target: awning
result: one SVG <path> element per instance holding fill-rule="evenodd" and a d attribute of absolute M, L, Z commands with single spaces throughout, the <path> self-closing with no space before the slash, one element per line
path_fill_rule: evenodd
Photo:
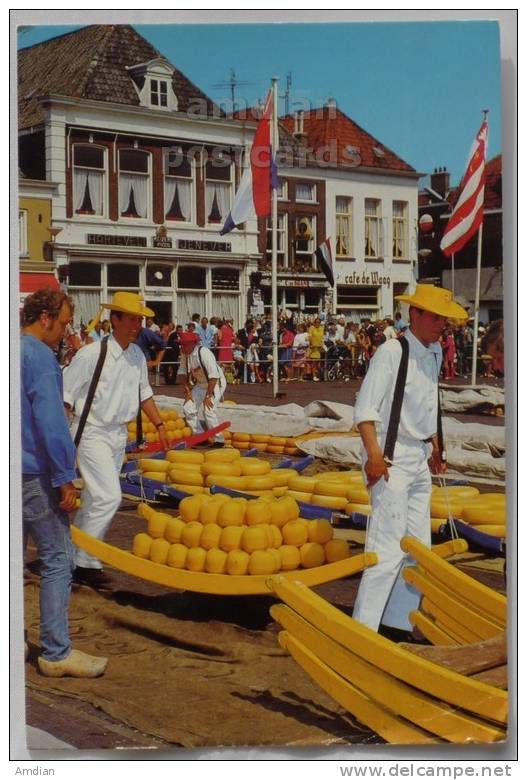
<path fill-rule="evenodd" d="M 61 291 L 61 286 L 53 273 L 38 273 L 20 272 L 20 292 L 26 294 L 33 293 L 42 288 L 50 288 L 53 290 Z"/>

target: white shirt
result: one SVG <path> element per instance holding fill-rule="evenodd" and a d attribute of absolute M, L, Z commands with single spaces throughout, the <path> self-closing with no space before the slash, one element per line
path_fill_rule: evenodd
<path fill-rule="evenodd" d="M 150 386 L 145 358 L 140 348 L 132 343 L 124 351 L 112 335 L 108 338 L 108 350 L 87 421 L 95 426 L 103 426 L 125 424 L 134 419 L 138 413 L 140 388 L 141 403 L 154 395 Z M 100 353 L 101 345 L 97 342 L 88 345 L 79 350 L 70 364 L 63 372 L 64 402 L 72 406 L 77 417 L 81 416 L 89 388 Z"/>
<path fill-rule="evenodd" d="M 293 348 L 304 348 L 304 349 L 309 347 L 309 336 L 307 332 L 301 332 L 296 334 L 292 344 Z"/>
<path fill-rule="evenodd" d="M 383 333 L 387 341 L 389 339 L 397 338 L 397 333 L 394 327 L 390 325 L 389 325 L 384 329 Z"/>
<path fill-rule="evenodd" d="M 217 378 L 219 386 L 225 389 L 226 385 L 225 377 L 212 352 L 208 347 L 197 345 L 189 356 L 182 354 L 181 359 L 181 367 L 180 372 L 192 376 L 195 382 L 198 386 L 207 387 L 209 379 Z"/>
<path fill-rule="evenodd" d="M 160 333 L 160 328 L 156 323 L 152 323 L 149 327 L 149 329 L 153 331 L 153 332 Z"/>
<path fill-rule="evenodd" d="M 344 339 L 345 326 L 344 326 L 339 323 L 337 323 L 336 328 L 336 340 L 339 341 L 343 341 Z"/>
<path fill-rule="evenodd" d="M 399 426 L 399 436 L 424 441 L 437 433 L 438 376 L 441 368 L 442 356 L 441 347 L 437 341 L 426 348 L 412 333 L 410 329 L 405 333 L 409 346 L 408 370 Z M 398 339 L 389 339 L 377 349 L 372 359 L 367 373 L 359 392 L 354 412 L 355 425 L 367 421 L 374 421 L 383 441 L 387 431 L 397 374 L 402 354 L 401 346 Z"/>

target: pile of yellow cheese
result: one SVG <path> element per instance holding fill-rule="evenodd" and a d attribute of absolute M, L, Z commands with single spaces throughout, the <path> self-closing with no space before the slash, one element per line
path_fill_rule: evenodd
<path fill-rule="evenodd" d="M 191 435 L 192 431 L 183 418 L 179 417 L 177 411 L 173 410 L 160 410 L 161 419 L 165 423 L 166 433 L 169 442 L 176 442 L 181 439 Z M 141 412 L 144 439 L 149 443 L 159 442 L 159 435 L 155 426 L 151 423 L 146 415 Z M 135 420 L 128 423 L 128 441 L 136 441 L 137 435 L 137 424 Z"/>
<path fill-rule="evenodd" d="M 238 450 L 246 450 L 254 448 L 261 452 L 267 452 L 274 454 L 297 455 L 302 453 L 297 446 L 297 442 L 295 438 L 275 436 L 264 434 L 251 434 L 238 432 L 226 433 L 225 438 L 230 441 L 231 445 Z"/>
<path fill-rule="evenodd" d="M 170 484 L 181 491 L 193 494 L 207 494 L 211 485 L 216 485 L 256 496 L 281 497 L 288 489 L 288 480 L 298 473 L 293 469 L 272 469 L 269 461 L 254 457 L 242 458 L 239 450 L 229 447 L 219 450 L 211 450 L 204 453 L 189 449 L 167 451 L 165 459 L 143 458 L 138 461 L 143 477 Z"/>
<path fill-rule="evenodd" d="M 294 474 L 288 479 L 288 490 L 286 494 L 296 500 L 331 509 L 345 512 L 349 514 L 357 511 L 368 515 L 371 511 L 369 493 L 364 484 L 362 473 L 358 471 L 328 471 L 309 476 Z"/>
<path fill-rule="evenodd" d="M 145 504 L 139 505 L 138 512 L 147 522 L 147 531 L 137 534 L 133 541 L 133 554 L 160 564 L 190 571 L 234 575 L 265 575 L 283 571 L 315 567 L 347 558 L 350 554 L 347 542 L 333 538 L 333 528 L 327 520 L 305 520 L 300 518 L 298 505 L 291 497 L 246 499 L 217 494 L 213 496 L 200 495 L 190 496 L 182 500 L 179 507 L 180 516 L 176 517 L 155 510 Z"/>
<path fill-rule="evenodd" d="M 501 493 L 480 493 L 477 488 L 468 486 L 451 486 L 446 488 L 434 487 L 431 502 L 432 531 L 437 531 L 439 526 L 445 524 L 449 515 L 462 520 L 478 530 L 492 536 L 501 537 L 506 537 L 506 495 Z"/>

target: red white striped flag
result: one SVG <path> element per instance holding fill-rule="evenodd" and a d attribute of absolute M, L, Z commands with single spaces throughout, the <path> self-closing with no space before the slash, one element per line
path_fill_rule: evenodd
<path fill-rule="evenodd" d="M 469 152 L 469 162 L 460 186 L 461 193 L 445 230 L 440 246 L 443 252 L 449 256 L 461 250 L 470 239 L 477 231 L 483 220 L 486 156 L 488 141 L 488 124 L 485 119 Z"/>

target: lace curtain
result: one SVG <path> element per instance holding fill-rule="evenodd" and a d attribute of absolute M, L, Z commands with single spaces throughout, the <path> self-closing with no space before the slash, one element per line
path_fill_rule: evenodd
<path fill-rule="evenodd" d="M 185 328 L 188 322 L 190 321 L 193 314 L 197 313 L 201 316 L 205 316 L 205 293 L 182 292 L 178 292 L 176 305 L 177 315 L 177 324 L 181 324 Z"/>
<path fill-rule="evenodd" d="M 148 195 L 149 177 L 136 174 L 121 173 L 119 181 L 119 207 L 121 215 L 127 211 L 129 205 L 131 192 L 133 189 L 135 206 L 138 216 L 146 219 L 148 210 Z"/>
<path fill-rule="evenodd" d="M 100 291 L 92 291 L 72 290 L 71 288 L 68 292 L 72 297 L 74 305 L 74 315 L 73 320 L 76 327 L 82 323 L 86 326 L 99 310 L 100 300 Z"/>
<path fill-rule="evenodd" d="M 216 196 L 216 202 L 220 216 L 220 221 L 224 221 L 229 213 L 231 205 L 231 186 L 229 182 L 207 182 L 206 187 L 206 207 L 207 221 L 210 221 L 214 200 L 214 196 Z"/>
<path fill-rule="evenodd" d="M 90 171 L 79 169 L 75 169 L 74 174 L 74 201 L 75 211 L 79 211 L 84 203 L 87 185 L 92 207 L 95 214 L 102 214 L 102 199 L 104 172 L 100 171 Z"/>
<path fill-rule="evenodd" d="M 192 182 L 179 179 L 172 177 L 165 176 L 165 188 L 164 192 L 165 204 L 165 217 L 170 212 L 176 191 L 177 190 L 179 205 L 182 215 L 185 221 L 191 221 L 191 186 Z"/>
<path fill-rule="evenodd" d="M 218 316 L 224 319 L 228 318 L 233 319 L 235 329 L 239 328 L 239 304 L 240 296 L 237 294 L 229 294 L 223 293 L 221 294 L 213 294 L 212 299 L 212 307 L 211 316 Z"/>

